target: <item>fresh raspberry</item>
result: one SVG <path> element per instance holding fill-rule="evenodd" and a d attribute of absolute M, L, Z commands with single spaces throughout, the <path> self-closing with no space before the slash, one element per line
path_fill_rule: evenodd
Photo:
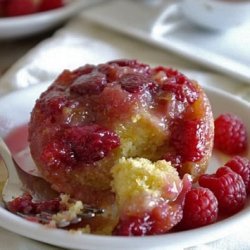
<path fill-rule="evenodd" d="M 65 4 L 64 5 L 64 0 L 42 0 L 39 7 L 39 11 L 46 11 L 59 8 L 64 6 Z"/>
<path fill-rule="evenodd" d="M 246 187 L 247 193 L 250 193 L 250 160 L 244 157 L 239 156 L 235 156 L 229 161 L 224 165 L 229 167 L 235 172 L 241 176 L 244 182 Z"/>
<path fill-rule="evenodd" d="M 4 15 L 8 17 L 18 16 L 22 15 L 26 15 L 35 13 L 37 10 L 37 4 L 32 0 L 10 0 L 6 1 L 4 9 Z"/>
<path fill-rule="evenodd" d="M 210 174 L 212 175 L 207 174 L 200 176 L 199 181 L 200 186 L 208 188 L 214 193 L 218 201 L 219 207 L 219 212 L 231 215 L 236 213 L 241 210 L 244 206 L 246 202 L 246 188 L 243 180 L 241 176 L 233 171 L 228 167 L 222 167 L 217 170 L 216 174 Z"/>
<path fill-rule="evenodd" d="M 181 222 L 176 226 L 179 228 L 183 230 L 188 229 L 195 228 L 207 225 L 213 223 L 217 220 L 218 212 L 218 203 L 217 199 L 213 193 L 212 191 L 207 188 L 199 187 L 195 188 L 194 188 L 187 193 L 185 198 L 185 202 L 183 210 L 183 218 Z"/>
<path fill-rule="evenodd" d="M 247 147 L 247 131 L 245 126 L 242 120 L 237 116 L 233 114 L 227 113 L 220 115 L 215 121 L 215 131 L 214 144 L 215 148 L 216 148 L 224 153 L 231 155 L 241 154 L 242 153 L 246 151 Z"/>

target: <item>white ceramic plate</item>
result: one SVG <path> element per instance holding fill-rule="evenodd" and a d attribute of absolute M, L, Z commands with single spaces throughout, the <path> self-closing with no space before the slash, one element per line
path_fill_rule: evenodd
<path fill-rule="evenodd" d="M 27 221 L 10 213 L 0 206 L 0 226 L 6 229 L 26 237 L 65 248 L 97 250 L 125 250 L 129 249 L 140 250 L 149 250 L 178 249 L 191 246 L 209 242 L 223 237 L 236 231 L 240 231 L 242 224 L 248 220 L 250 221 L 250 199 L 242 211 L 235 215 L 222 221 L 216 223 L 205 227 L 188 231 L 157 236 L 139 237 L 126 237 L 104 236 L 99 236 L 84 234 L 74 234 L 58 229 L 49 229 L 41 225 Z M 40 85 L 12 93 L 0 99 L 0 135 L 5 136 L 11 129 L 28 121 L 30 112 L 34 104 L 35 100 L 39 95 L 48 85 Z M 213 89 L 205 88 L 211 102 L 215 116 L 224 112 L 232 112 L 240 116 L 244 121 L 247 126 L 250 135 L 250 127 L 249 116 L 250 104 L 226 93 Z M 209 168 L 211 170 L 221 165 L 219 164 L 220 158 L 214 155 Z"/>
<path fill-rule="evenodd" d="M 65 21 L 79 12 L 85 7 L 89 5 L 101 1 L 91 0 L 67 0 L 65 6 L 54 10 L 32 14 L 33 15 L 27 15 L 15 17 L 11 17 L 5 18 L 0 17 L 0 39 L 8 39 L 19 38 L 37 34 L 42 32 L 53 28 Z"/>

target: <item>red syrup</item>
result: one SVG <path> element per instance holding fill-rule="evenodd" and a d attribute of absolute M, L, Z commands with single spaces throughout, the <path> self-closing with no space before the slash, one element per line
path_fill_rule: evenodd
<path fill-rule="evenodd" d="M 24 124 L 15 128 L 7 134 L 7 135 L 4 139 L 4 140 L 8 146 L 12 154 L 16 154 L 25 149 L 28 145 L 28 124 Z"/>
<path fill-rule="evenodd" d="M 22 170 L 29 174 L 37 176 L 41 176 L 36 167 L 36 166 L 31 157 L 29 149 L 28 136 L 28 124 L 24 124 L 17 127 L 10 131 L 4 139 L 11 152 L 13 155 L 13 157 Z"/>

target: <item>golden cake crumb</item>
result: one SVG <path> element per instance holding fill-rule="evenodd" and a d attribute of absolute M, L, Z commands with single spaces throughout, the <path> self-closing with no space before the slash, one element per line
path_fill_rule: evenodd
<path fill-rule="evenodd" d="M 153 200 L 157 201 L 162 197 L 165 199 L 172 199 L 172 196 L 179 192 L 179 185 L 181 181 L 175 168 L 172 167 L 170 163 L 164 160 L 160 160 L 154 163 L 147 159 L 143 158 L 129 158 L 127 159 L 123 157 L 119 161 L 113 168 L 112 171 L 113 176 L 112 187 L 113 190 L 116 194 L 116 199 L 119 208 L 124 207 L 124 204 L 133 203 L 132 200 L 140 200 L 142 196 L 144 201 L 148 201 L 151 203 L 149 204 L 144 203 L 144 207 L 148 205 L 153 206 Z M 168 197 L 166 197 L 166 187 L 171 192 L 167 192 Z"/>
<path fill-rule="evenodd" d="M 163 127 L 160 126 L 160 121 L 156 121 L 151 117 L 146 114 L 141 115 L 137 114 L 131 118 L 131 121 L 118 127 L 116 131 L 119 136 L 121 140 L 121 148 L 120 146 L 121 154 L 119 155 L 126 157 L 126 158 L 131 157 L 140 157 L 149 159 L 154 161 L 158 159 L 163 154 L 162 150 L 166 139 L 166 132 Z"/>
<path fill-rule="evenodd" d="M 61 194 L 60 197 L 61 201 L 60 201 L 63 206 L 67 208 L 66 209 L 52 216 L 52 220 L 50 224 L 52 227 L 58 224 L 65 222 L 69 222 L 73 220 L 80 214 L 81 214 L 84 207 L 82 201 L 78 200 L 71 200 L 70 196 L 66 194 Z M 90 232 L 90 229 L 86 228 L 81 228 L 80 230 L 84 232 Z"/>

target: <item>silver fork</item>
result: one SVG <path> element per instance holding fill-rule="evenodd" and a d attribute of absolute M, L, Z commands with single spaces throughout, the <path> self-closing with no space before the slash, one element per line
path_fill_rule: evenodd
<path fill-rule="evenodd" d="M 59 195 L 50 189 L 48 184 L 40 177 L 30 175 L 21 170 L 13 159 L 12 155 L 10 151 L 5 143 L 0 136 L 0 158 L 2 158 L 4 165 L 7 171 L 7 180 L 4 185 L 2 192 L 2 197 L 4 205 L 7 207 L 7 204 L 15 198 L 22 196 L 26 192 L 32 193 L 32 197 L 46 198 L 57 195 Z M 56 226 L 60 228 L 66 227 L 72 224 L 75 224 L 81 222 L 83 218 L 92 218 L 96 216 L 104 213 L 104 209 L 92 207 L 88 205 L 84 205 L 82 212 L 69 220 L 64 220 L 57 222 Z M 42 212 L 37 214 L 25 214 L 18 211 L 17 215 L 23 218 L 40 222 L 44 224 L 48 224 L 52 221 L 53 213 Z M 32 183 L 43 183 L 40 185 L 46 185 L 46 190 L 43 194 L 37 192 L 45 189 L 41 188 L 38 191 L 34 188 L 29 186 L 25 186 L 22 180 L 27 178 L 32 179 Z"/>

